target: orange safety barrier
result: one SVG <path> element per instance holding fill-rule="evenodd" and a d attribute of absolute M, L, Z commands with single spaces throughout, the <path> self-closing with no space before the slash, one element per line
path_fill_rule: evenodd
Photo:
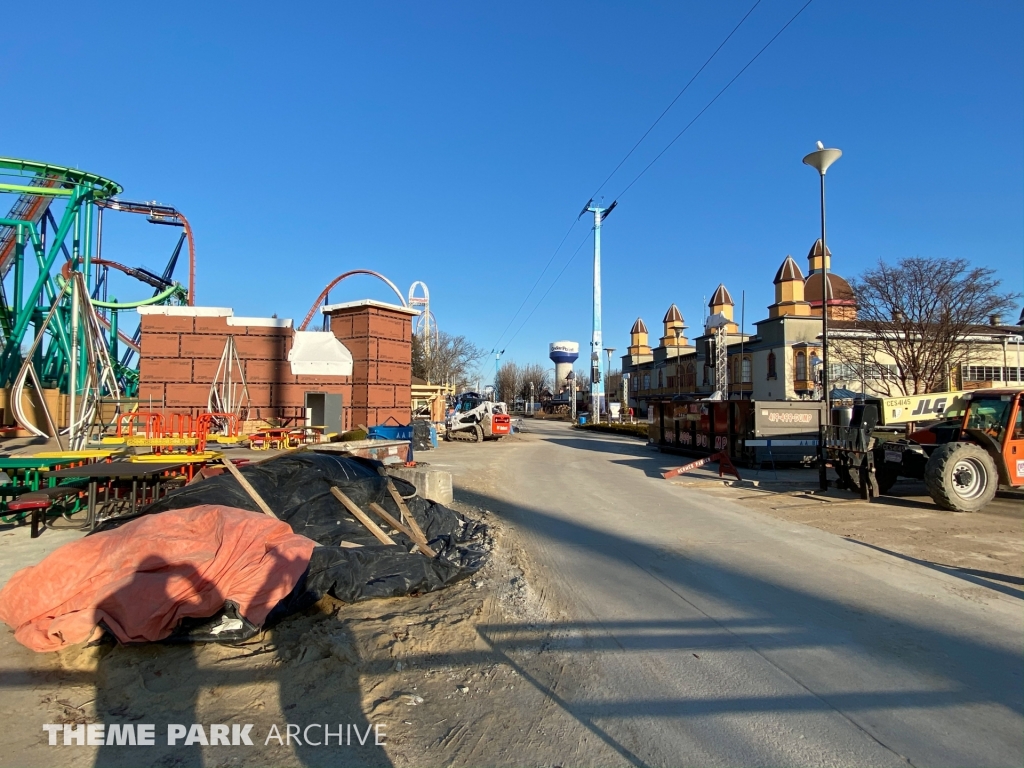
<path fill-rule="evenodd" d="M 142 422 L 145 426 L 145 434 L 147 438 L 159 437 L 163 435 L 162 416 L 157 413 L 139 411 L 122 414 L 118 420 L 117 437 L 128 437 L 136 434 L 136 422 Z"/>

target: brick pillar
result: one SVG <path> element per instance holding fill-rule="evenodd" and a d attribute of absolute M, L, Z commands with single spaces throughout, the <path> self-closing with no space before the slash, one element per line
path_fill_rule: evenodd
<path fill-rule="evenodd" d="M 325 311 L 330 317 L 331 331 L 353 354 L 352 398 L 352 427 L 361 424 L 368 426 L 380 424 L 392 417 L 402 424 L 409 424 L 411 417 L 411 358 L 412 318 L 418 311 L 402 307 L 369 300 L 326 306 Z"/>

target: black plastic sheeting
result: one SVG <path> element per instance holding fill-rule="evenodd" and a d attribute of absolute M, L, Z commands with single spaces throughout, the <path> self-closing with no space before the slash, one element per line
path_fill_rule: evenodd
<path fill-rule="evenodd" d="M 317 541 L 306 572 L 292 593 L 278 604 L 267 618 L 267 624 L 306 608 L 327 594 L 346 603 L 434 591 L 477 572 L 486 560 L 486 525 L 463 517 L 447 507 L 416 496 L 414 487 L 398 478 L 390 478 L 437 555 L 432 559 L 412 550 L 415 543 L 399 532 L 388 533 L 398 546 L 383 545 L 331 495 L 330 487 L 337 487 L 385 529 L 389 527 L 368 509 L 374 501 L 400 520 L 400 511 L 387 489 L 388 478 L 379 462 L 306 450 L 238 469 L 281 520 L 288 523 L 294 532 Z M 206 504 L 220 504 L 262 513 L 233 476 L 227 473 L 174 490 L 136 514 L 109 521 L 97 527 L 97 532 L 115 528 L 143 515 Z M 229 602 L 215 616 L 182 624 L 168 642 L 238 642 L 252 636 L 260 630 L 237 613 L 237 606 Z M 341 548 L 341 541 L 363 545 L 358 548 Z"/>

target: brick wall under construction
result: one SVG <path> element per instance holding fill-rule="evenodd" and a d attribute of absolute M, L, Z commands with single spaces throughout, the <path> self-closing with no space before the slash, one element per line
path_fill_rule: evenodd
<path fill-rule="evenodd" d="M 412 316 L 416 313 L 404 308 L 373 302 L 355 302 L 325 307 L 324 311 L 329 316 L 331 332 L 349 349 L 353 357 L 352 396 L 353 424 L 380 425 L 392 417 L 402 424 L 408 424 L 411 418 L 412 340 Z"/>
<path fill-rule="evenodd" d="M 251 419 L 303 421 L 306 393 L 340 394 L 342 398 L 342 424 L 327 426 L 329 431 L 383 423 L 391 416 L 402 424 L 409 423 L 411 407 L 411 313 L 403 308 L 371 302 L 357 302 L 328 308 L 333 333 L 353 355 L 352 376 L 317 376 L 292 374 L 288 358 L 294 335 L 291 320 L 233 317 L 231 310 L 212 308 L 165 308 L 166 313 L 142 315 L 142 325 L 139 399 L 141 408 L 198 414 L 207 410 L 209 394 L 229 336 L 233 338 L 248 389 Z"/>

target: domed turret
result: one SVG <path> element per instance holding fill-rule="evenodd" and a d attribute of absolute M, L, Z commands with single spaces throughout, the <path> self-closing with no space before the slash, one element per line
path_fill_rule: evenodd
<path fill-rule="evenodd" d="M 631 337 L 631 343 L 627 350 L 628 354 L 632 356 L 645 355 L 651 354 L 651 350 L 648 340 L 648 330 L 642 319 L 638 317 L 631 329 L 630 333 Z"/>
<path fill-rule="evenodd" d="M 811 275 L 822 271 L 822 242 L 819 237 L 814 243 L 808 253 L 809 273 Z M 826 245 L 824 255 L 824 261 L 826 266 L 831 270 L 831 251 Z"/>
<path fill-rule="evenodd" d="M 688 346 L 688 341 L 685 335 L 686 326 L 683 318 L 677 306 L 673 303 L 666 313 L 663 319 L 664 333 L 660 340 L 661 346 L 665 347 L 672 346 Z"/>
<path fill-rule="evenodd" d="M 711 315 L 720 314 L 730 321 L 726 330 L 729 333 L 737 333 L 739 329 L 737 325 L 734 321 L 734 302 L 727 288 L 721 283 L 714 293 L 708 305 Z"/>
<path fill-rule="evenodd" d="M 811 315 L 811 306 L 805 299 L 805 289 L 804 276 L 797 264 L 788 254 L 779 269 L 774 279 L 775 291 L 775 303 L 769 306 L 769 316 L 773 318 L 787 315 L 806 316 Z"/>
<path fill-rule="evenodd" d="M 812 315 L 821 316 L 823 301 L 822 261 L 829 270 L 827 277 L 827 302 L 829 318 L 839 320 L 856 320 L 857 314 L 855 295 L 850 285 L 845 279 L 831 271 L 831 252 L 826 245 L 823 259 L 821 239 L 817 239 L 813 245 L 808 255 L 811 273 L 804 281 L 804 298 L 810 305 Z"/>

